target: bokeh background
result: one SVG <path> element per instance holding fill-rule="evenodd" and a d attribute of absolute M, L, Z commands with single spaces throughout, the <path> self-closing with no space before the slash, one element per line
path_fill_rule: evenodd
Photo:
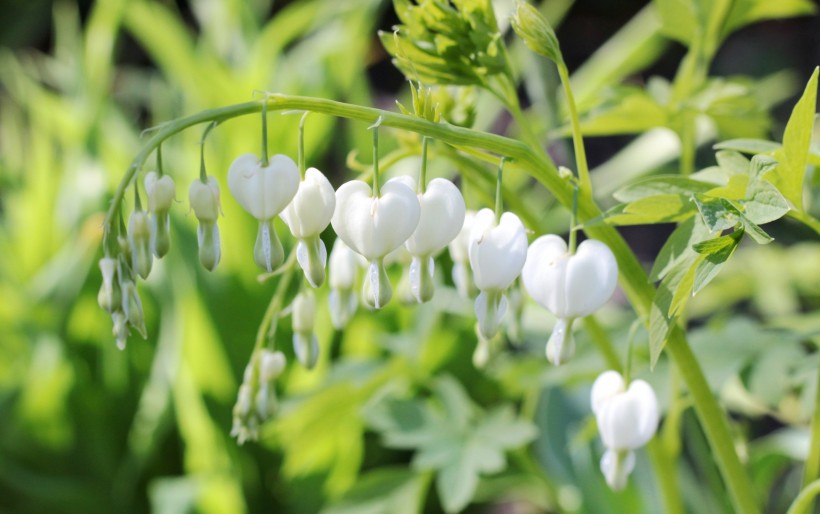
<path fill-rule="evenodd" d="M 172 218 L 172 251 L 140 287 L 148 323 L 148 340 L 132 337 L 125 352 L 115 349 L 109 316 L 97 306 L 102 218 L 112 194 L 150 127 L 180 116 L 253 98 L 260 90 L 309 95 L 392 109 L 396 99 L 407 101 L 406 79 L 392 66 L 375 33 L 397 23 L 389 2 L 378 0 L 193 0 L 189 1 L 111 0 L 92 1 L 3 0 L 0 21 L 0 513 L 165 513 L 318 512 L 352 488 L 359 473 L 387 465 L 406 466 L 410 452 L 384 449 L 377 432 L 360 414 L 381 384 L 354 363 L 418 366 L 423 375 L 454 375 L 478 404 L 493 406 L 531 388 L 543 392 L 536 414 L 536 456 L 556 480 L 554 490 L 527 483 L 483 481 L 475 512 L 541 512 L 560 500 L 567 511 L 658 512 L 649 472 L 637 473 L 637 485 L 616 499 L 597 475 L 584 397 L 590 381 L 602 367 L 599 357 L 581 349 L 577 365 L 549 375 L 533 360 L 502 362 L 486 374 L 472 368 L 472 322 L 468 304 L 456 302 L 452 288 L 443 288 L 445 300 L 427 308 L 392 307 L 380 315 L 359 314 L 344 333 L 334 332 L 323 309 L 316 329 L 325 349 L 317 371 L 290 370 L 282 386 L 283 416 L 267 428 L 260 443 L 238 446 L 229 434 L 236 391 L 273 285 L 259 283 L 249 254 L 256 226 L 226 194 L 223 200 L 223 261 L 213 274 L 200 269 L 196 256 L 195 218 L 187 213 L 185 191 L 198 172 L 200 129 L 189 130 L 163 145 L 166 171 L 176 179 L 179 200 Z M 775 491 L 768 508 L 776 513 L 793 493 L 817 375 L 816 348 L 806 343 L 820 326 L 812 312 L 820 297 L 820 250 L 815 242 L 739 252 L 739 263 L 692 305 L 696 343 L 715 389 L 726 392 L 748 440 L 760 443 L 743 449 L 755 467 L 755 483 Z M 761 83 L 759 102 L 772 112 L 765 132 L 778 139 L 794 101 L 820 57 L 820 23 L 816 16 L 757 23 L 732 35 L 718 53 L 711 71 L 716 76 L 746 75 Z M 543 8 L 554 22 L 571 72 L 583 68 L 602 45 L 648 7 L 640 0 L 548 0 Z M 325 170 L 337 186 L 369 165 L 370 136 L 363 125 L 312 115 L 306 130 L 307 163 Z M 677 413 L 686 429 L 685 452 L 679 465 L 684 489 L 706 499 L 703 512 L 725 512 L 726 499 L 691 409 Z M 675 164 L 675 150 L 656 145 L 660 160 L 611 161 L 635 135 L 589 138 L 588 149 L 603 202 L 631 173 L 648 173 Z M 557 81 L 551 69 L 511 43 L 522 77 L 522 101 L 543 106 L 529 111 L 544 135 L 562 124 L 553 106 Z M 222 181 L 234 156 L 259 150 L 259 118 L 250 116 L 223 124 L 210 136 L 204 152 L 209 171 Z M 653 75 L 671 79 L 686 50 L 649 25 L 637 31 L 653 42 L 640 67 L 624 79 L 641 86 Z M 524 178 L 512 178 L 509 187 L 526 189 L 525 201 L 543 205 L 540 229 L 566 230 L 566 214 L 542 191 L 530 191 Z M 271 114 L 270 150 L 295 156 L 298 116 Z M 624 230 L 640 257 L 650 263 L 671 229 L 654 227 Z M 476 96 L 476 127 L 499 132 L 515 131 L 492 97 Z M 813 237 L 786 222 L 770 230 L 787 245 Z M 630 323 L 615 306 L 604 317 L 605 327 L 622 336 Z M 572 162 L 565 140 L 557 139 L 548 149 L 559 163 Z M 742 377 L 750 394 L 739 399 L 731 392 L 732 377 Z M 714 163 L 713 152 L 707 143 L 697 153 L 700 167 Z M 774 319 L 793 330 L 787 335 L 760 330 Z M 385 138 L 383 154 L 402 149 L 401 135 Z M 788 356 L 769 352 L 773 341 L 786 341 Z M 472 208 L 481 207 L 481 193 L 464 191 Z M 427 512 L 440 512 L 434 493 L 422 505 Z M 434 173 L 452 174 L 450 163 L 434 164 Z M 591 100 L 611 83 L 584 90 Z M 395 169 L 413 169 L 417 161 L 404 159 Z M 287 348 L 290 332 L 286 322 L 279 336 Z M 510 13 L 513 4 L 499 1 L 498 13 Z M 669 386 L 662 371 L 657 385 L 662 393 Z M 533 321 L 531 331 L 545 330 L 543 322 Z"/>

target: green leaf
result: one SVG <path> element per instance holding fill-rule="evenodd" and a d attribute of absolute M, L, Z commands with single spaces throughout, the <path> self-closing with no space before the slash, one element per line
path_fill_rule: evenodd
<path fill-rule="evenodd" d="M 692 247 L 696 252 L 704 256 L 696 268 L 692 290 L 692 295 L 696 294 L 712 280 L 718 273 L 723 264 L 730 258 L 738 246 L 743 234 L 743 230 L 738 230 L 730 234 L 696 244 Z"/>
<path fill-rule="evenodd" d="M 781 218 L 789 211 L 789 204 L 777 188 L 770 183 L 762 180 L 754 180 L 749 185 L 747 193 L 747 199 L 741 202 L 743 209 L 743 214 L 752 222 L 759 225 L 771 222 Z"/>
<path fill-rule="evenodd" d="M 779 165 L 773 170 L 763 176 L 769 180 L 778 188 L 785 198 L 791 202 L 798 210 L 803 211 L 802 194 L 808 156 L 814 123 L 818 81 L 818 68 L 815 68 L 803 94 L 796 104 L 788 121 L 783 138 L 783 148 L 778 153 Z"/>
<path fill-rule="evenodd" d="M 581 121 L 582 132 L 586 135 L 597 136 L 623 134 L 641 133 L 655 127 L 665 126 L 667 122 L 667 114 L 666 109 L 644 90 L 636 87 L 624 86 L 608 90 L 601 103 L 588 112 Z"/>
<path fill-rule="evenodd" d="M 322 510 L 320 514 L 415 514 L 421 510 L 419 503 L 421 498 L 422 478 L 413 471 L 403 468 L 380 468 L 363 475 L 358 479 L 355 485 L 340 498 L 337 502 Z"/>
<path fill-rule="evenodd" d="M 656 195 L 682 195 L 698 193 L 704 193 L 714 188 L 713 184 L 687 178 L 676 175 L 659 175 L 640 179 L 620 189 L 613 194 L 614 198 L 621 202 L 633 202 L 640 199 Z"/>
<path fill-rule="evenodd" d="M 715 156 L 719 166 L 731 174 L 744 174 L 748 173 L 750 161 L 739 152 L 731 150 L 721 150 L 716 152 Z"/>
<path fill-rule="evenodd" d="M 709 236 L 709 230 L 695 217 L 691 217 L 680 224 L 672 233 L 664 244 L 655 260 L 651 271 L 649 280 L 653 282 L 663 279 L 672 269 L 677 262 L 684 258 L 684 256 L 695 243 L 703 240 Z"/>
<path fill-rule="evenodd" d="M 766 154 L 757 154 L 751 159 L 749 170 L 749 175 L 753 178 L 758 178 L 767 172 L 773 170 L 779 163 L 775 158 Z"/>
<path fill-rule="evenodd" d="M 689 217 L 696 208 L 691 201 L 691 195 L 681 194 L 660 194 L 639 199 L 633 202 L 617 206 L 607 212 L 605 219 L 606 223 L 614 225 L 623 225 L 646 224 L 679 222 Z"/>
<path fill-rule="evenodd" d="M 695 8 L 691 0 L 654 0 L 653 2 L 661 21 L 662 26 L 661 30 L 664 35 L 685 45 L 690 44 L 699 26 L 705 25 L 696 15 Z"/>
<path fill-rule="evenodd" d="M 773 19 L 780 19 L 812 14 L 816 11 L 816 7 L 811 0 L 737 0 L 732 3 L 732 7 L 728 15 L 723 28 L 724 36 L 742 27 L 758 21 Z"/>
<path fill-rule="evenodd" d="M 739 221 L 738 213 L 724 198 L 717 198 L 695 197 L 694 202 L 697 206 L 703 221 L 710 232 L 717 232 L 734 227 Z"/>
<path fill-rule="evenodd" d="M 771 154 L 780 149 L 781 145 L 775 142 L 758 139 L 738 138 L 720 142 L 714 145 L 713 148 L 719 150 L 733 150 L 744 153 L 753 154 Z"/>
<path fill-rule="evenodd" d="M 459 512 L 473 499 L 480 475 L 501 472 L 506 466 L 505 450 L 521 446 L 534 439 L 537 434 L 534 426 L 528 421 L 517 419 L 512 406 L 504 406 L 485 413 L 472 402 L 460 382 L 449 376 L 443 376 L 437 380 L 433 388 L 433 396 L 427 400 L 403 400 L 386 398 L 366 411 L 365 416 L 374 428 L 382 434 L 386 445 L 416 450 L 412 464 L 419 471 L 438 470 L 436 484 L 445 512 Z"/>

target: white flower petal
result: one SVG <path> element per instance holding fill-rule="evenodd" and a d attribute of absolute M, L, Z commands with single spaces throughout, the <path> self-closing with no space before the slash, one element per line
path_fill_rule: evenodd
<path fill-rule="evenodd" d="M 456 238 L 463 227 L 465 216 L 465 203 L 460 191 L 451 181 L 441 178 L 434 178 L 427 186 L 425 193 L 419 196 L 421 214 L 418 226 L 406 243 L 407 249 L 412 255 L 421 256 L 434 255 Z"/>
<path fill-rule="evenodd" d="M 288 156 L 280 154 L 272 156 L 269 160 L 268 166 L 264 167 L 256 156 L 252 154 L 243 154 L 233 161 L 228 172 L 228 183 L 230 191 L 236 200 L 246 211 L 259 220 L 267 220 L 271 219 L 281 212 L 293 198 L 299 188 L 300 178 L 297 166 Z"/>
<path fill-rule="evenodd" d="M 523 225 L 518 217 L 514 214 L 505 212 L 501 217 L 500 223 L 496 224 L 495 215 L 491 209 L 483 209 L 476 214 L 470 238 L 469 256 L 476 286 L 482 290 L 494 289 L 499 290 L 507 289 L 519 275 L 526 259 L 527 251 L 527 239 Z"/>
<path fill-rule="evenodd" d="M 336 201 L 335 192 L 331 184 L 323 174 L 315 168 L 308 168 L 305 174 L 305 179 L 299 183 L 298 190 L 292 200 L 280 214 L 281 218 L 285 221 L 294 237 L 304 239 L 321 233 L 329 224 L 335 210 Z"/>

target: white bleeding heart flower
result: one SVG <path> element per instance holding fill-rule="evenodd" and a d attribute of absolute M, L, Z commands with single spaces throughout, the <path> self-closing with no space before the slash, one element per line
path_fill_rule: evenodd
<path fill-rule="evenodd" d="M 520 274 L 527 255 L 527 241 L 525 229 L 519 218 L 514 214 L 507 212 L 503 213 L 499 222 L 491 209 L 483 209 L 476 214 L 470 234 L 469 258 L 476 285 L 481 292 L 475 300 L 475 309 L 480 333 L 485 339 L 490 339 L 497 333 L 507 307 L 507 301 L 504 292 Z"/>
<path fill-rule="evenodd" d="M 265 382 L 270 382 L 280 375 L 283 371 L 286 365 L 286 357 L 281 351 L 272 351 L 268 349 L 262 349 L 259 356 L 259 367 L 261 380 Z"/>
<path fill-rule="evenodd" d="M 144 184 L 147 197 L 148 209 L 151 215 L 151 247 L 154 254 L 159 258 L 163 257 L 170 250 L 170 220 L 169 211 L 175 199 L 175 185 L 173 179 L 167 175 L 160 176 L 152 170 L 145 175 Z"/>
<path fill-rule="evenodd" d="M 263 269 L 270 272 L 284 262 L 284 251 L 275 231 L 273 220 L 293 199 L 299 187 L 300 175 L 295 162 L 286 155 L 279 154 L 272 156 L 265 167 L 254 154 L 243 154 L 234 160 L 228 171 L 228 183 L 231 193 L 240 205 L 260 222 L 254 249 L 254 260 Z"/>
<path fill-rule="evenodd" d="M 529 294 L 543 307 L 554 314 L 558 320 L 546 348 L 547 358 L 556 365 L 566 362 L 574 353 L 574 342 L 571 331 L 573 320 L 593 313 L 609 300 L 617 286 L 618 268 L 614 255 L 606 244 L 596 240 L 586 240 L 579 244 L 576 253 L 570 254 L 566 243 L 560 236 L 546 235 L 538 238 L 530 245 L 522 274 L 522 280 Z"/>
<path fill-rule="evenodd" d="M 292 326 L 294 351 L 300 363 L 307 369 L 312 369 L 315 365 L 318 359 L 319 351 L 318 340 L 314 332 L 316 305 L 316 300 L 312 290 L 302 290 L 294 299 L 291 306 L 292 312 Z"/>
<path fill-rule="evenodd" d="M 318 169 L 311 167 L 306 170 L 304 179 L 300 182 L 296 194 L 280 215 L 288 226 L 293 236 L 299 240 L 297 247 L 297 260 L 311 286 L 318 287 L 324 282 L 327 259 L 327 250 L 319 236 L 329 224 L 335 210 L 336 200 L 334 189 L 328 180 Z"/>
<path fill-rule="evenodd" d="M 383 260 L 386 255 L 402 245 L 412 234 L 418 223 L 420 215 L 419 203 L 414 191 L 406 185 L 398 181 L 389 181 L 381 187 L 380 196 L 374 197 L 370 186 L 365 182 L 354 180 L 342 185 L 336 192 L 336 208 L 331 223 L 338 236 L 349 247 L 370 261 L 370 268 L 365 280 L 366 298 L 373 301 L 373 306 L 378 309 L 385 305 L 391 298 L 392 292 L 389 280 L 384 269 Z"/>
<path fill-rule="evenodd" d="M 102 257 L 99 262 L 102 278 L 102 283 L 98 295 L 98 302 L 101 308 L 112 314 L 122 308 L 120 284 L 117 278 L 118 272 L 118 264 L 116 259 L 109 257 Z"/>
<path fill-rule="evenodd" d="M 461 192 L 451 181 L 441 178 L 435 178 L 428 183 L 424 192 L 417 195 L 420 207 L 420 217 L 417 227 L 405 243 L 406 248 L 412 256 L 409 274 L 410 278 L 410 287 L 413 297 L 420 303 L 428 301 L 432 298 L 434 290 L 432 279 L 434 268 L 433 257 L 457 237 L 463 227 L 466 208 Z M 411 189 L 416 190 L 415 181 L 409 177 L 401 177 Z"/>
<path fill-rule="evenodd" d="M 220 260 L 221 250 L 219 231 L 217 221 L 220 210 L 220 190 L 217 180 L 210 175 L 204 182 L 200 179 L 194 179 L 189 189 L 189 200 L 191 208 L 199 221 L 198 232 L 198 238 L 199 258 L 202 265 L 209 271 L 213 271 Z"/>
<path fill-rule="evenodd" d="M 449 252 L 453 263 L 452 274 L 452 278 L 457 290 L 463 297 L 468 298 L 472 297 L 475 293 L 475 287 L 469 262 L 469 255 L 470 235 L 474 223 L 476 212 L 471 210 L 467 210 L 465 215 L 462 227 L 459 233 L 456 237 L 448 246 Z"/>
<path fill-rule="evenodd" d="M 634 450 L 646 444 L 655 434 L 659 420 L 659 410 L 657 398 L 651 386 L 643 380 L 634 380 L 627 387 L 623 378 L 618 372 L 610 370 L 603 373 L 594 382 L 591 393 L 591 407 L 596 417 L 599 432 L 603 443 L 607 450 L 601 461 L 601 468 L 611 488 L 618 490 L 624 488 L 628 476 L 634 467 Z"/>
<path fill-rule="evenodd" d="M 328 300 L 332 324 L 337 329 L 343 329 L 356 310 L 358 301 L 354 287 L 358 271 L 365 261 L 345 244 L 341 239 L 337 238 L 333 246 L 329 259 L 329 281 L 330 289 Z"/>

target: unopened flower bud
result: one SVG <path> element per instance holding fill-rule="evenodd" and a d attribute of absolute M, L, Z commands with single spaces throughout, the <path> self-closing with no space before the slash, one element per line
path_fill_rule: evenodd
<path fill-rule="evenodd" d="M 318 359 L 319 352 L 318 341 L 314 333 L 316 302 L 313 292 L 309 290 L 302 290 L 295 298 L 292 304 L 292 320 L 293 340 L 294 350 L 298 360 L 306 369 L 312 369 L 315 365 Z"/>
<path fill-rule="evenodd" d="M 140 298 L 135 285 L 132 280 L 123 280 L 121 283 L 123 298 L 123 311 L 128 324 L 137 330 L 144 339 L 148 337 L 145 325 L 143 310 Z"/>
<path fill-rule="evenodd" d="M 132 264 L 133 269 L 145 280 L 148 276 L 152 268 L 153 255 L 151 249 L 151 223 L 147 213 L 140 210 L 132 211 L 129 221 L 128 236 L 129 246 L 131 250 Z"/>
<path fill-rule="evenodd" d="M 151 246 L 155 255 L 160 258 L 167 254 L 170 248 L 170 221 L 169 210 L 175 199 L 175 185 L 173 179 L 167 175 L 159 176 L 153 171 L 146 174 L 144 183 L 148 201 L 148 210 L 151 214 L 152 232 L 152 242 Z"/>
<path fill-rule="evenodd" d="M 213 271 L 220 260 L 221 248 L 219 231 L 217 220 L 220 209 L 220 196 L 218 183 L 214 177 L 208 177 L 207 182 L 203 182 L 199 179 L 194 180 L 189 189 L 189 199 L 191 207 L 199 221 L 198 236 L 199 259 L 202 265 L 209 271 Z"/>
<path fill-rule="evenodd" d="M 98 295 L 98 302 L 101 308 L 110 313 L 112 313 L 120 309 L 122 305 L 122 297 L 118 279 L 117 278 L 117 260 L 110 257 L 103 257 L 99 262 L 102 278 L 102 283 Z"/>
<path fill-rule="evenodd" d="M 260 377 L 263 382 L 270 382 L 280 375 L 284 369 L 286 364 L 286 360 L 285 356 L 282 352 L 263 349 L 260 354 L 260 360 L 259 364 L 260 372 Z"/>
<path fill-rule="evenodd" d="M 452 275 L 453 282 L 457 290 L 462 297 L 467 298 L 473 297 L 476 291 L 469 262 L 469 257 L 470 235 L 475 217 L 475 211 L 466 211 L 464 221 L 461 229 L 459 233 L 456 237 L 448 246 L 451 258 L 453 262 Z"/>
<path fill-rule="evenodd" d="M 343 329 L 356 310 L 358 301 L 354 287 L 361 257 L 354 252 L 337 237 L 329 258 L 329 279 L 330 291 L 328 295 L 329 310 L 333 326 L 339 330 Z"/>
<path fill-rule="evenodd" d="M 130 334 L 128 327 L 128 321 L 126 315 L 121 311 L 117 311 L 112 314 L 113 327 L 112 332 L 115 337 L 118 350 L 125 350 L 127 339 Z"/>

